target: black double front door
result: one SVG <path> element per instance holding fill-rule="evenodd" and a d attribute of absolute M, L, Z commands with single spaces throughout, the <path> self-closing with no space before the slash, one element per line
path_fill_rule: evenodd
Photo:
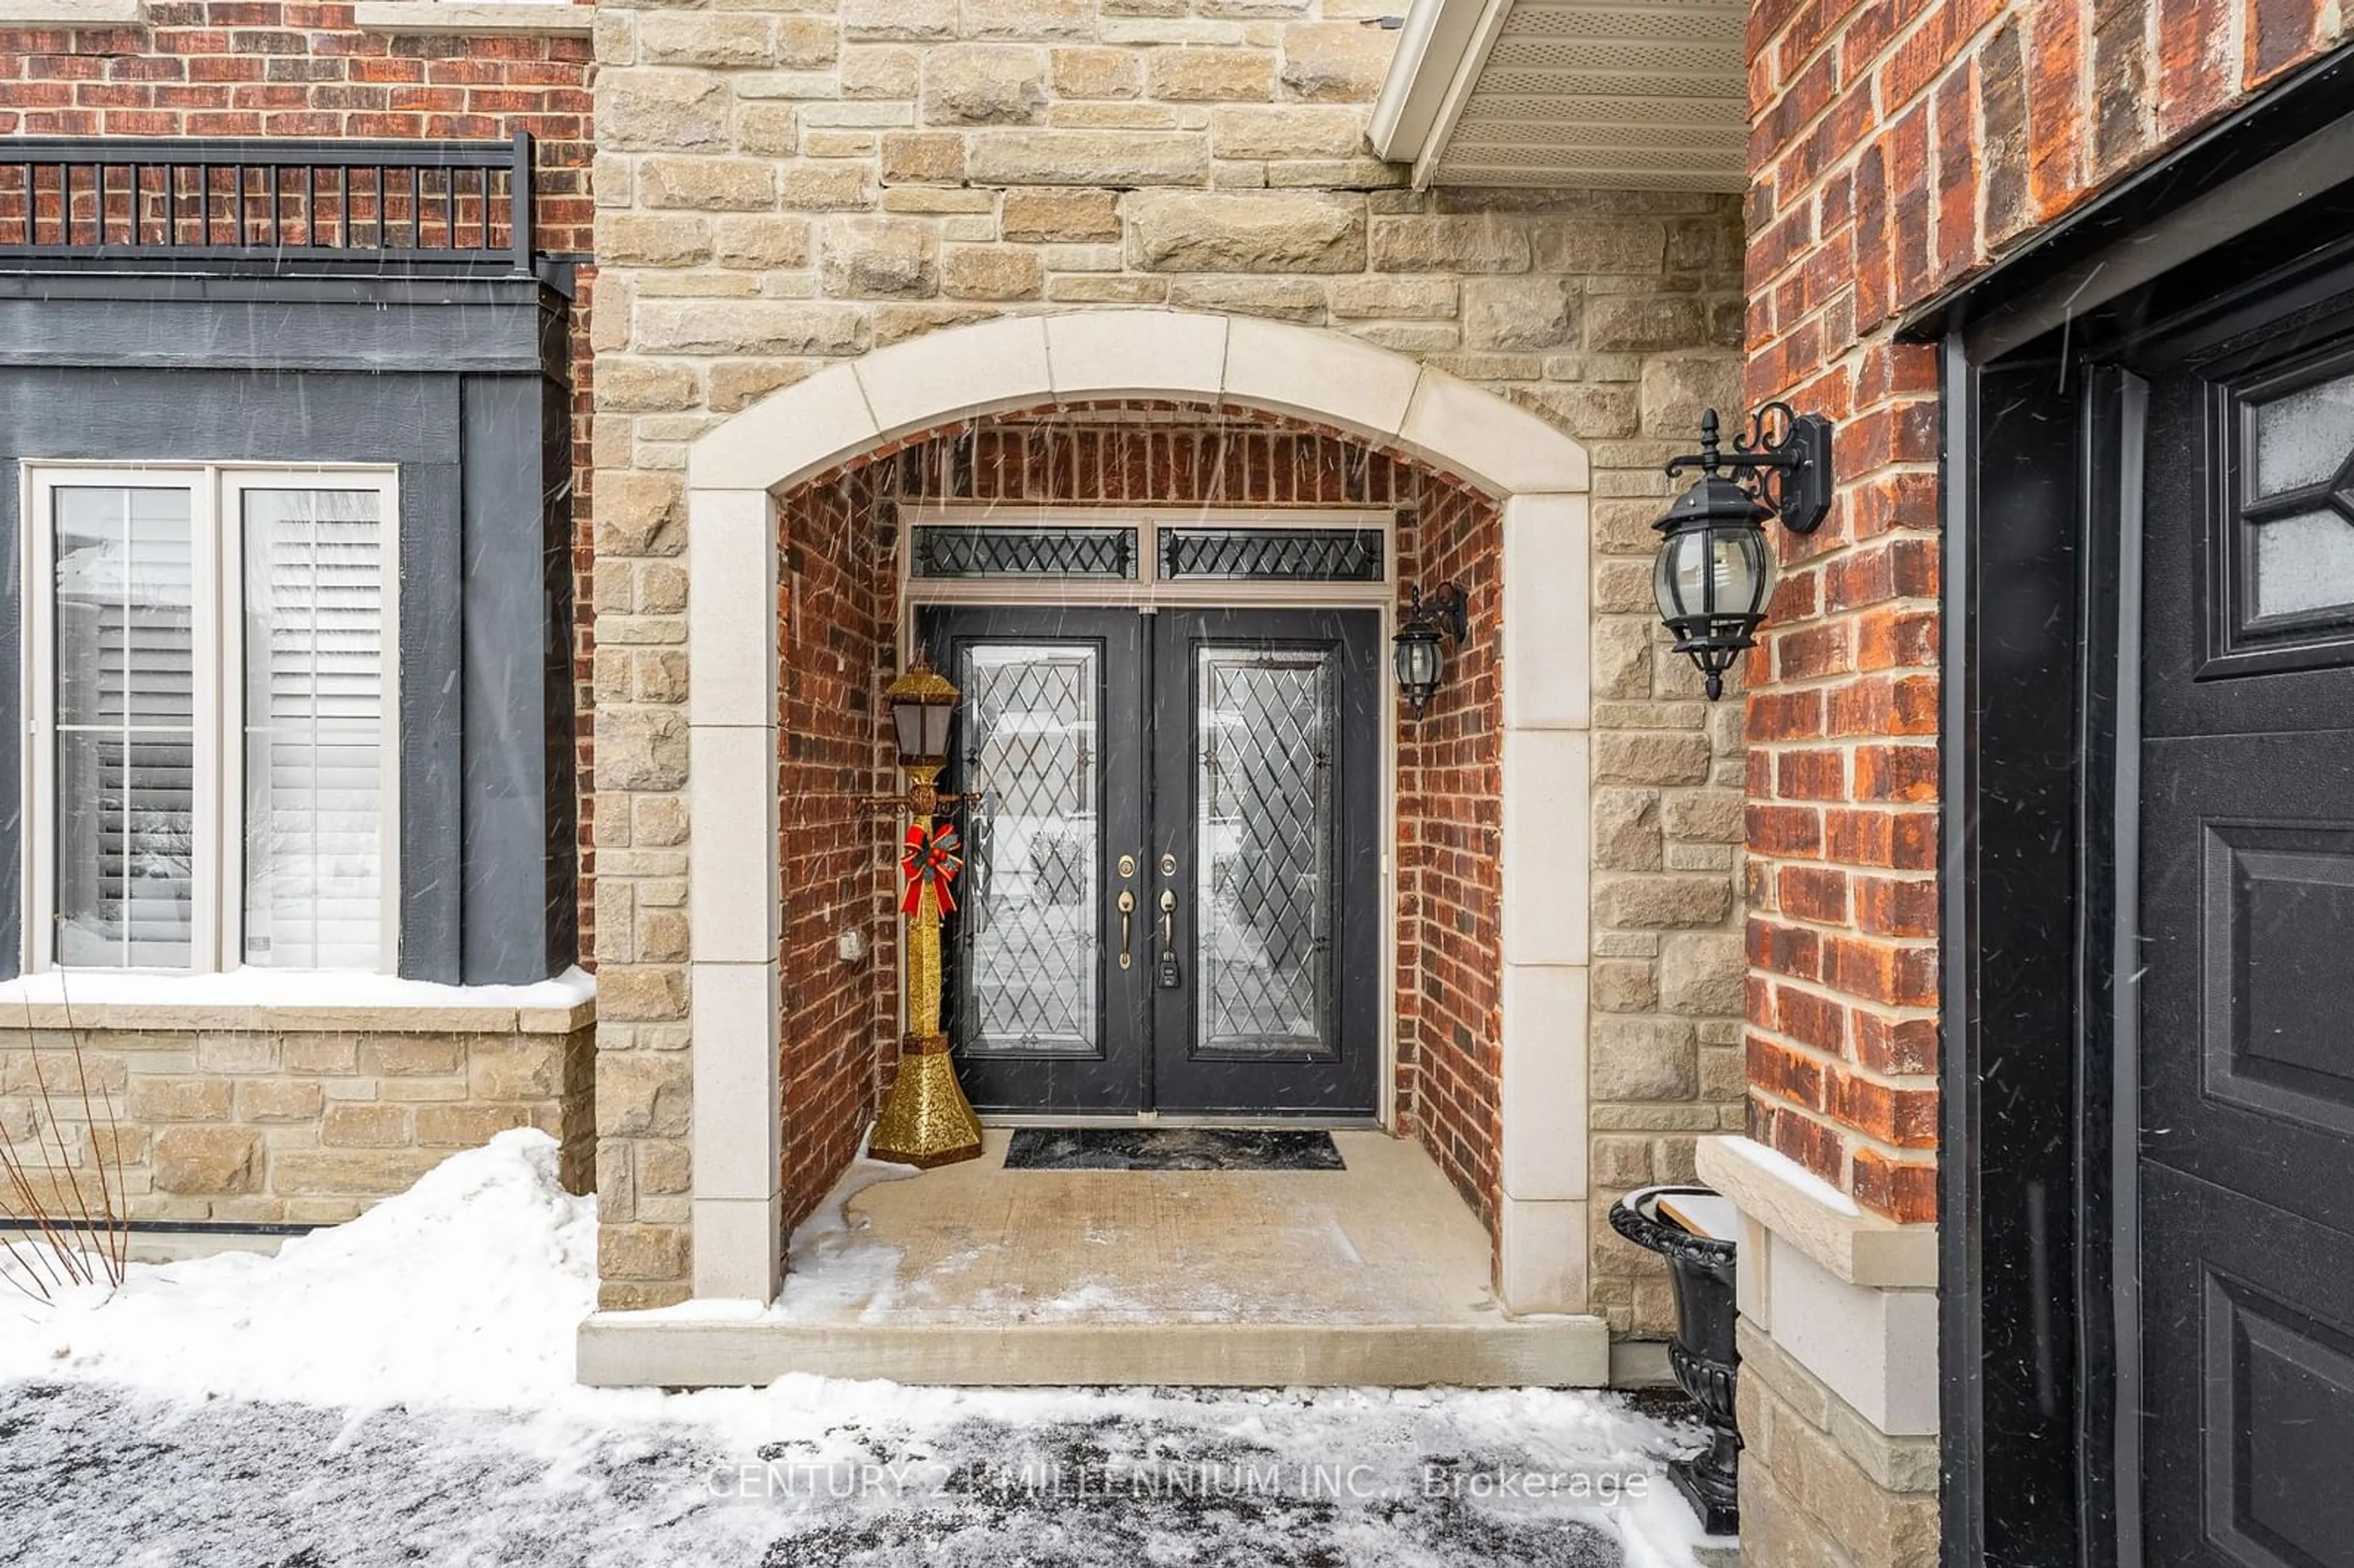
<path fill-rule="evenodd" d="M 947 787 L 975 797 L 966 809 L 967 872 L 946 930 L 948 1029 L 967 1095 L 983 1111 L 1102 1116 L 1141 1113 L 1351 1118 L 1375 1113 L 1379 1052 L 1379 618 L 1368 610 L 940 607 L 920 612 L 917 632 L 962 693 Z"/>
<path fill-rule="evenodd" d="M 2139 671 L 2138 810 L 2138 942 L 2116 957 L 2122 973 L 2139 977 L 2138 1026 L 2122 1087 L 2140 1102 L 2137 1192 L 2125 1214 L 2139 1238 L 2139 1399 L 2119 1417 L 2138 1425 L 2142 1563 L 2281 1568 L 2354 1563 L 2354 301 L 2229 338 L 2189 364 L 2155 364 L 2148 372 Z"/>

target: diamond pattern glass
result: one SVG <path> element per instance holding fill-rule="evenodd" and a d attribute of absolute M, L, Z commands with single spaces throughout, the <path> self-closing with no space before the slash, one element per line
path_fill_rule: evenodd
<path fill-rule="evenodd" d="M 1316 528 L 1257 529 L 1164 528 L 1159 535 L 1161 575 L 1165 577 L 1298 581 L 1379 582 L 1384 573 L 1384 535 L 1380 529 Z"/>
<path fill-rule="evenodd" d="M 1033 529 L 920 524 L 910 532 L 910 571 L 917 579 L 1046 576 L 1132 579 L 1138 575 L 1138 540 L 1134 529 L 1119 527 Z"/>
<path fill-rule="evenodd" d="M 966 789 L 984 796 L 968 813 L 968 871 L 957 928 L 964 1021 L 959 1044 L 964 1053 L 1091 1054 L 1098 1048 L 1100 722 L 1097 710 L 1098 657 L 1093 646 L 976 642 L 964 646 L 959 662 Z"/>
<path fill-rule="evenodd" d="M 1331 652 L 1210 646 L 1197 650 L 1196 811 L 1196 968 L 1201 1021 L 1198 1049 L 1208 1054 L 1331 1054 L 1333 821 L 1332 758 L 1336 674 Z"/>

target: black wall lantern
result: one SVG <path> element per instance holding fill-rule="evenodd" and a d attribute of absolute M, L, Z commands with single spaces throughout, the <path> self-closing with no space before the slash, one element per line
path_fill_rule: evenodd
<path fill-rule="evenodd" d="M 1674 649 L 1690 656 L 1704 674 L 1709 700 L 1722 697 L 1724 673 L 1755 641 L 1772 582 L 1772 556 L 1766 544 L 1762 522 L 1774 515 L 1793 534 L 1808 535 L 1819 525 L 1829 505 L 1832 483 L 1831 424 L 1822 415 L 1797 415 L 1786 403 L 1773 402 L 1758 409 L 1729 454 L 1720 451 L 1718 415 L 1712 408 L 1702 415 L 1701 452 L 1674 459 L 1665 470 L 1671 476 L 1696 466 L 1702 474 L 1653 525 L 1663 535 L 1655 569 L 1655 595 L 1661 618 L 1676 637 Z M 1745 479 L 1728 478 L 1720 470 L 1741 471 Z"/>
<path fill-rule="evenodd" d="M 1445 642 L 1460 642 L 1468 634 L 1468 594 L 1459 585 L 1449 583 L 1426 596 L 1417 588 L 1401 612 L 1400 625 L 1393 639 L 1394 667 L 1399 688 L 1417 718 L 1437 688 L 1445 673 Z"/>

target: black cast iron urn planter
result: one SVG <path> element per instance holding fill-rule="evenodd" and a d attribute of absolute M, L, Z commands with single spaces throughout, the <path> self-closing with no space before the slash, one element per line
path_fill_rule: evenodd
<path fill-rule="evenodd" d="M 1737 1466 L 1742 1444 L 1734 1419 L 1738 1354 L 1735 1342 L 1734 1243 L 1695 1234 L 1658 1213 L 1658 1199 L 1681 1193 L 1714 1195 L 1705 1187 L 1662 1185 L 1631 1192 L 1612 1206 L 1611 1226 L 1628 1241 L 1666 1258 L 1678 1309 L 1678 1330 L 1670 1346 L 1670 1364 L 1679 1385 L 1702 1411 L 1712 1441 L 1708 1449 L 1691 1458 L 1670 1461 L 1669 1476 L 1712 1535 L 1733 1535 L 1738 1529 Z"/>

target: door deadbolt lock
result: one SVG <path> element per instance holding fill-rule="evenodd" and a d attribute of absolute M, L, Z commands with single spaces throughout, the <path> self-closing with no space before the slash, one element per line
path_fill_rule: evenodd
<path fill-rule="evenodd" d="M 1117 863 L 1118 874 L 1124 879 L 1132 879 L 1136 874 L 1137 863 L 1134 854 L 1121 854 Z"/>
<path fill-rule="evenodd" d="M 1164 853 L 1160 859 L 1160 873 L 1164 877 L 1173 877 L 1177 871 L 1177 863 L 1175 854 Z"/>

